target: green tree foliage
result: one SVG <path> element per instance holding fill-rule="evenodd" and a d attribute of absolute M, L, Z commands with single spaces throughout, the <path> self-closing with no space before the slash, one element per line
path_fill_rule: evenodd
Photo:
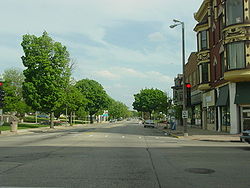
<path fill-rule="evenodd" d="M 65 106 L 67 109 L 68 113 L 70 113 L 70 125 L 72 125 L 72 113 L 79 110 L 80 108 L 84 108 L 85 109 L 87 102 L 87 100 L 83 94 L 79 89 L 74 86 L 70 85 L 67 89 L 66 92 L 65 97 L 66 95 L 65 102 Z"/>
<path fill-rule="evenodd" d="M 112 119 L 120 118 L 121 117 L 126 118 L 130 116 L 130 112 L 127 106 L 124 104 L 118 101 L 116 101 L 112 99 L 110 99 L 109 108 L 108 106 L 109 117 Z"/>
<path fill-rule="evenodd" d="M 134 95 L 135 100 L 133 103 L 133 108 L 139 112 L 147 112 L 150 114 L 150 118 L 153 111 L 162 111 L 166 106 L 167 97 L 165 93 L 162 91 L 158 89 L 153 89 L 143 89 L 138 93 Z"/>
<path fill-rule="evenodd" d="M 14 68 L 4 70 L 3 77 L 5 81 L 4 86 L 5 95 L 5 99 L 4 104 L 5 102 L 4 110 L 5 112 L 9 112 L 13 113 L 19 117 L 22 118 L 24 117 L 25 113 L 33 111 L 31 109 L 25 102 L 22 95 L 22 82 L 23 84 L 25 78 L 21 70 Z"/>
<path fill-rule="evenodd" d="M 65 46 L 58 42 L 54 42 L 51 37 L 50 38 L 45 31 L 42 36 L 38 37 L 33 35 L 28 34 L 23 36 L 23 40 L 21 44 L 23 48 L 24 54 L 22 57 L 23 64 L 26 68 L 24 71 L 25 81 L 23 84 L 23 95 L 26 101 L 34 110 L 52 114 L 51 115 L 51 129 L 53 126 L 53 114 L 56 109 L 61 106 L 63 100 L 64 94 L 65 89 L 69 83 L 70 73 L 70 68 L 69 63 L 70 61 L 69 54 Z"/>
<path fill-rule="evenodd" d="M 89 111 L 90 119 L 91 123 L 93 123 L 93 115 L 98 113 L 99 112 L 107 109 L 109 103 L 109 99 L 107 94 L 102 85 L 97 82 L 98 81 L 86 79 L 82 79 L 76 83 L 76 86 L 81 92 L 85 97 L 87 99 L 86 110 L 88 113 Z"/>

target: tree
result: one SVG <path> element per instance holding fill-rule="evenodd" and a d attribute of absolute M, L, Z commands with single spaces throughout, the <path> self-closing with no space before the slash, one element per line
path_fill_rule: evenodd
<path fill-rule="evenodd" d="M 67 110 L 70 114 L 70 125 L 72 125 L 72 113 L 79 110 L 81 108 L 85 109 L 87 101 L 87 100 L 84 95 L 83 95 L 79 89 L 74 86 L 70 86 L 67 90 L 65 104 L 65 108 L 66 106 Z"/>
<path fill-rule="evenodd" d="M 5 99 L 4 103 L 5 103 L 4 107 L 4 111 L 7 112 L 15 113 L 18 117 L 23 118 L 25 114 L 26 113 L 32 111 L 31 109 L 25 102 L 22 95 L 22 82 L 23 84 L 25 78 L 21 70 L 20 70 L 16 68 L 12 68 L 4 71 L 3 76 L 3 77 L 5 81 L 4 86 L 5 96 L 4 100 Z"/>
<path fill-rule="evenodd" d="M 21 44 L 23 48 L 24 54 L 22 57 L 23 64 L 26 68 L 24 71 L 25 81 L 23 84 L 23 95 L 25 100 L 34 110 L 39 111 L 46 113 L 50 113 L 51 125 L 50 127 L 53 128 L 53 115 L 55 110 L 61 105 L 64 95 L 64 90 L 69 83 L 70 73 L 70 67 L 69 63 L 70 61 L 69 54 L 65 46 L 58 42 L 54 42 L 50 36 L 45 32 L 39 38 L 34 35 L 30 35 L 28 34 L 23 36 L 23 40 Z"/>
<path fill-rule="evenodd" d="M 98 81 L 86 79 L 82 79 L 76 83 L 76 86 L 81 92 L 85 97 L 87 99 L 86 110 L 88 113 L 89 111 L 90 118 L 90 122 L 93 123 L 93 115 L 101 111 L 101 110 L 105 110 L 108 106 L 109 102 L 109 99 L 107 94 L 102 85 L 97 82 Z"/>
<path fill-rule="evenodd" d="M 142 89 L 140 92 L 140 93 L 134 95 L 135 100 L 133 103 L 133 108 L 139 112 L 148 112 L 151 119 L 151 115 L 153 111 L 160 111 L 164 108 L 165 100 L 167 100 L 166 94 L 162 91 L 158 89 L 153 89 Z"/>
<path fill-rule="evenodd" d="M 109 117 L 113 119 L 123 117 L 123 118 L 127 118 L 130 114 L 130 111 L 129 111 L 127 106 L 121 102 L 117 101 L 113 100 L 115 99 L 110 99 L 110 102 L 108 107 Z"/>

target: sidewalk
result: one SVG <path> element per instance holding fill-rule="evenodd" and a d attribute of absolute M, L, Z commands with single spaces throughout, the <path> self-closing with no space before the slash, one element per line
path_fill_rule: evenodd
<path fill-rule="evenodd" d="M 46 133 L 51 132 L 49 133 L 53 132 L 57 132 L 58 131 L 72 128 L 77 127 L 89 125 L 90 124 L 76 124 L 72 126 L 66 125 L 54 126 L 54 128 L 52 129 L 49 127 L 32 128 L 22 129 L 18 129 L 17 132 L 11 132 L 10 130 L 4 131 L 0 131 L 0 136 L 8 136 L 15 135 L 28 134 L 32 134 L 38 132 Z"/>
<path fill-rule="evenodd" d="M 230 134 L 225 132 L 221 132 L 206 130 L 202 129 L 198 127 L 192 127 L 188 126 L 188 137 L 184 137 L 183 134 L 183 126 L 177 126 L 177 129 L 175 130 L 168 129 L 164 129 L 164 125 L 158 125 L 158 128 L 170 135 L 177 138 L 183 138 L 187 139 L 204 141 L 223 142 L 240 142 L 240 137 L 239 139 L 240 134 Z"/>

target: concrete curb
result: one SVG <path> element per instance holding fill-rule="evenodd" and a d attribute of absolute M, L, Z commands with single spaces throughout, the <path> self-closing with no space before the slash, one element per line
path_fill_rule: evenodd
<path fill-rule="evenodd" d="M 164 132 L 166 136 L 170 136 L 175 138 L 182 139 L 193 140 L 198 141 L 215 142 L 240 142 L 239 134 L 233 135 L 222 135 L 224 134 L 219 135 L 201 134 L 197 134 L 196 136 L 194 132 L 193 135 L 189 135 L 188 137 L 185 137 L 182 135 L 172 133 L 170 130 L 165 130 L 161 127 L 159 127 L 157 128 Z"/>

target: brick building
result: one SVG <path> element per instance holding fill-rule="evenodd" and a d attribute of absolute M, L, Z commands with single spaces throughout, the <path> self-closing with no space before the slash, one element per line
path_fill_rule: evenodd
<path fill-rule="evenodd" d="M 250 0 L 204 0 L 194 17 L 198 23 L 197 24 L 194 29 L 197 33 L 197 64 L 199 75 L 198 84 L 198 88 L 202 93 L 202 120 L 203 128 L 218 131 L 226 131 L 232 133 L 238 133 L 245 129 L 250 128 L 250 8 Z"/>

